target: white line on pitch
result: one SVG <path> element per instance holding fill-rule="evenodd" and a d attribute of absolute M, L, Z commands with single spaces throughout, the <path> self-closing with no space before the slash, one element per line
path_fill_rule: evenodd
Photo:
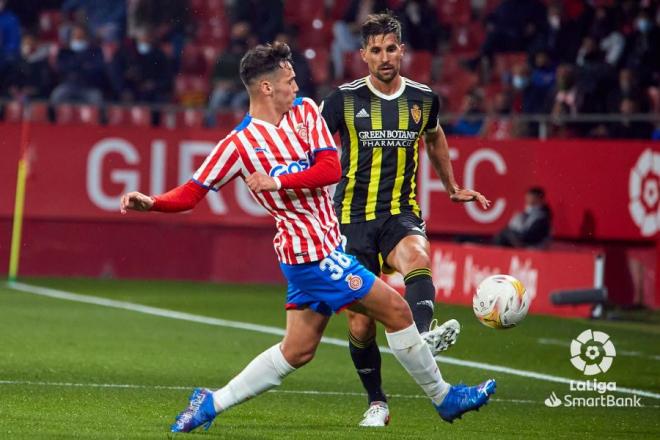
<path fill-rule="evenodd" d="M 83 383 L 61 382 L 36 381 L 16 380 L 0 380 L 0 385 L 17 385 L 38 386 L 61 387 L 84 388 L 134 389 L 174 390 L 190 390 L 194 388 L 193 386 L 181 386 L 126 384 L 98 383 Z M 272 389 L 267 392 L 282 394 L 307 395 L 346 396 L 366 397 L 366 394 L 358 392 L 323 391 L 317 390 L 294 390 Z M 538 404 L 542 401 L 512 399 L 490 398 L 491 401 L 526 404 Z M 397 394 L 388 394 L 388 397 L 394 398 L 411 399 L 421 399 L 428 400 L 428 397 L 421 395 Z"/>
<path fill-rule="evenodd" d="M 619 349 L 617 344 L 616 354 L 622 356 L 637 357 L 660 361 L 660 355 L 649 355 L 639 351 L 633 351 L 623 350 Z M 569 347 L 570 343 L 558 339 L 550 338 L 538 338 L 538 343 L 545 345 L 554 345 L 558 346 Z"/>
<path fill-rule="evenodd" d="M 284 329 L 274 327 L 208 317 L 133 303 L 88 295 L 84 295 L 16 282 L 10 282 L 6 285 L 12 289 L 28 293 L 59 299 L 91 304 L 137 312 L 145 314 L 223 327 L 240 329 L 281 336 L 285 333 Z M 444 363 L 518 376 L 556 383 L 570 384 L 572 380 L 568 378 L 512 368 L 486 363 L 465 360 L 443 356 L 436 356 L 437 360 Z M 660 399 L 660 393 L 617 386 L 617 392 L 647 397 L 656 399 Z M 323 337 L 321 342 L 332 345 L 347 347 L 347 342 L 342 339 Z M 381 352 L 392 353 L 388 348 L 381 348 Z"/>

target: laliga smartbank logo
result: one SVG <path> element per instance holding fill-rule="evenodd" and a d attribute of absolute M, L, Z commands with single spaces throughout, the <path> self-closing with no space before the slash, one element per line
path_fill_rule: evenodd
<path fill-rule="evenodd" d="M 587 376 L 592 376 L 601 373 L 607 372 L 610 368 L 616 355 L 615 348 L 608 334 L 598 331 L 586 330 L 570 343 L 571 362 L 574 367 L 582 372 Z"/>
<path fill-rule="evenodd" d="M 641 407 L 641 398 L 636 395 L 629 397 L 619 397 L 610 393 L 618 391 L 616 382 L 599 381 L 595 379 L 580 381 L 570 380 L 568 389 L 572 392 L 591 393 L 587 396 L 576 394 L 566 394 L 560 397 L 553 391 L 544 402 L 547 407 L 554 408 L 562 406 L 571 407 Z M 570 342 L 570 361 L 572 365 L 586 376 L 593 376 L 607 372 L 611 367 L 616 356 L 616 349 L 608 334 L 587 329 Z"/>

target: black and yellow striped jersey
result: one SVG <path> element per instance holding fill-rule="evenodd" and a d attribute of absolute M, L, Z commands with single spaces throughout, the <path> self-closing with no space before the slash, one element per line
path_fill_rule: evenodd
<path fill-rule="evenodd" d="M 369 79 L 365 77 L 340 86 L 326 97 L 321 106 L 322 114 L 333 134 L 340 131 L 342 150 L 341 158 L 342 176 L 337 186 L 334 198 L 335 209 L 341 223 L 352 223 L 368 221 L 386 215 L 394 215 L 403 212 L 413 212 L 420 216 L 420 210 L 416 198 L 417 171 L 419 162 L 418 144 L 421 133 L 438 130 L 439 99 L 437 95 L 427 86 L 402 77 L 400 90 L 391 95 L 385 95 L 374 88 Z"/>

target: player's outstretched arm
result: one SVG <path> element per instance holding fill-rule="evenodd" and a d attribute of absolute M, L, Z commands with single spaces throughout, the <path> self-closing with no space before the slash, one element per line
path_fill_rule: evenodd
<path fill-rule="evenodd" d="M 143 211 L 149 211 L 153 207 L 154 201 L 152 198 L 146 195 L 139 192 L 134 191 L 123 195 L 120 202 L 120 211 L 122 214 L 126 214 L 128 210 Z"/>
<path fill-rule="evenodd" d="M 457 202 L 470 202 L 477 201 L 486 210 L 492 202 L 480 193 L 471 189 L 460 188 L 456 182 L 454 176 L 450 158 L 448 144 L 444 132 L 439 124 L 436 131 L 426 132 L 425 141 L 426 151 L 433 166 L 448 192 L 452 201 Z"/>
<path fill-rule="evenodd" d="M 120 213 L 126 214 L 127 210 L 146 211 L 175 212 L 180 212 L 187 211 L 193 208 L 204 198 L 209 190 L 192 180 L 159 196 L 148 196 L 139 192 L 131 192 L 122 196 L 120 204 Z"/>

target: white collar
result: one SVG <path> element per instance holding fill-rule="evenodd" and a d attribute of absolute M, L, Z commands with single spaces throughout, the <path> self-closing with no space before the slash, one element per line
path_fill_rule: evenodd
<path fill-rule="evenodd" d="M 377 90 L 373 85 L 370 80 L 370 76 L 366 76 L 366 84 L 370 91 L 378 97 L 382 99 L 388 100 L 392 100 L 396 99 L 401 96 L 406 86 L 406 78 L 401 75 L 401 83 L 399 89 L 390 95 L 385 94 Z"/>

